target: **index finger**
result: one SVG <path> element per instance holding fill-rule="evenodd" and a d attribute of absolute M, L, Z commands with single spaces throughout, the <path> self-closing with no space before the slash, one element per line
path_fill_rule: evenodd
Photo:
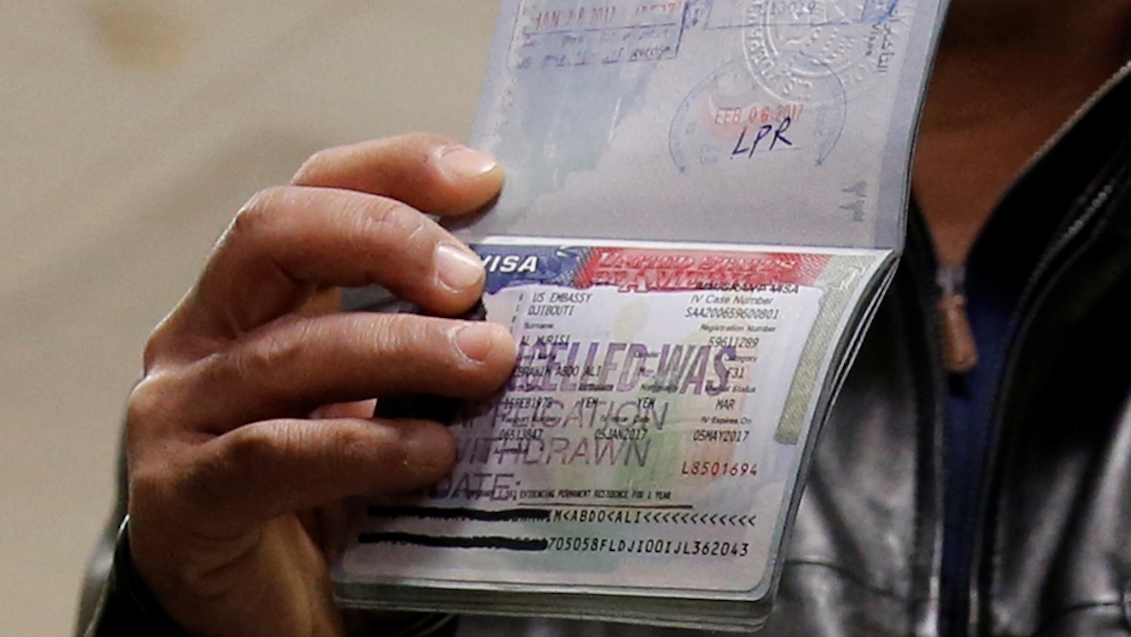
<path fill-rule="evenodd" d="M 150 346 L 158 350 L 169 336 L 190 334 L 202 340 L 206 349 L 255 329 L 300 307 L 316 290 L 331 286 L 359 286 L 380 283 L 437 315 L 455 315 L 467 309 L 477 299 L 484 275 L 477 256 L 420 212 L 455 214 L 477 210 L 497 194 L 503 176 L 491 158 L 441 138 L 418 134 L 323 151 L 310 159 L 293 179 L 298 186 L 271 189 L 253 198 L 221 238 L 195 287 L 157 331 Z"/>
<path fill-rule="evenodd" d="M 493 158 L 445 138 L 423 133 L 413 133 L 405 135 L 332 148 L 317 153 L 307 160 L 292 179 L 294 185 L 342 189 L 384 196 L 401 201 L 424 212 L 444 216 L 466 214 L 476 211 L 497 195 L 503 180 L 502 170 Z"/>

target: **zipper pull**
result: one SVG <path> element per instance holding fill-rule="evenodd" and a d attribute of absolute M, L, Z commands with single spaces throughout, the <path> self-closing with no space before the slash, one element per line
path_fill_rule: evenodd
<path fill-rule="evenodd" d="M 974 367 L 978 360 L 977 347 L 967 315 L 964 289 L 965 269 L 963 265 L 954 266 L 940 265 L 937 275 L 937 280 L 941 293 L 938 303 L 944 338 L 943 360 L 946 370 L 953 373 L 965 373 Z"/>

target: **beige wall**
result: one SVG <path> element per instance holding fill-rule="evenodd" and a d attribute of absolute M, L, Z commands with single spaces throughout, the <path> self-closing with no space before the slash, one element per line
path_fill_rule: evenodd
<path fill-rule="evenodd" d="M 82 565 L 110 504 L 116 438 L 122 401 L 139 369 L 139 352 L 149 329 L 189 285 L 206 250 L 238 205 L 257 189 L 286 179 L 308 153 L 327 145 L 421 128 L 463 137 L 469 126 L 497 6 L 493 0 L 8 0 L 0 3 L 0 400 L 7 414 L 0 432 L 0 635 L 63 635 L 69 632 Z"/>

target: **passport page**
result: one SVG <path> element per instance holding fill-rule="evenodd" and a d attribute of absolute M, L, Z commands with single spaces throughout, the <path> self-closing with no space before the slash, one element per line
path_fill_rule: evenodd
<path fill-rule="evenodd" d="M 471 144 L 500 158 L 509 176 L 498 204 L 461 236 L 470 242 L 497 235 L 602 239 L 635 239 L 899 249 L 903 240 L 910 148 L 940 7 L 939 0 L 728 0 L 638 1 L 523 0 L 504 3 Z"/>

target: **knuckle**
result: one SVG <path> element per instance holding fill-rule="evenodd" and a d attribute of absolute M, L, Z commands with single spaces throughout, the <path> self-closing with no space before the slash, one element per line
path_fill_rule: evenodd
<path fill-rule="evenodd" d="M 431 257 L 433 246 L 438 239 L 433 229 L 434 224 L 422 214 L 409 206 L 396 200 L 384 198 L 373 198 L 367 204 L 364 212 L 355 216 L 350 234 L 357 243 L 355 250 L 362 253 L 380 253 L 382 258 L 364 263 L 366 281 L 381 284 L 398 293 L 418 294 L 427 290 L 432 266 Z"/>
<path fill-rule="evenodd" d="M 287 379 L 301 380 L 303 367 L 303 344 L 310 341 L 310 322 L 302 318 L 292 317 L 279 320 L 280 325 L 285 322 L 291 324 L 285 329 L 266 330 L 244 341 L 239 345 L 216 353 L 205 361 L 207 369 L 202 372 L 216 386 L 240 387 L 249 390 L 254 389 L 252 393 L 283 397 L 288 393 Z"/>
<path fill-rule="evenodd" d="M 454 141 L 446 137 L 433 133 L 422 131 L 413 131 L 401 135 L 398 139 L 401 145 L 411 147 L 427 153 L 433 149 L 453 144 Z"/>
<path fill-rule="evenodd" d="M 129 468 L 129 497 L 132 504 L 162 506 L 178 500 L 174 494 L 177 476 L 181 473 L 179 469 L 180 459 L 171 457 L 164 453 L 159 459 L 146 456 L 144 460 L 131 462 Z"/>
<path fill-rule="evenodd" d="M 219 446 L 206 453 L 198 453 L 175 478 L 173 488 L 185 500 L 206 508 L 230 502 L 234 494 L 256 481 L 257 477 L 275 475 L 275 466 L 280 456 L 279 443 L 260 433 L 257 427 L 245 427 L 237 429 L 214 441 Z"/>
<path fill-rule="evenodd" d="M 126 440 L 128 467 L 129 501 L 132 514 L 142 510 L 153 513 L 155 509 L 164 510 L 166 514 L 173 514 L 169 507 L 181 501 L 176 492 L 176 485 L 185 465 L 187 447 L 169 432 L 164 430 L 169 422 L 169 414 L 176 411 L 176 407 L 170 405 L 165 395 L 169 393 L 163 383 L 146 379 L 137 385 L 131 393 L 127 407 Z"/>
<path fill-rule="evenodd" d="M 310 340 L 310 328 L 308 322 L 296 319 L 290 319 L 288 329 L 276 329 L 265 331 L 248 346 L 234 349 L 229 357 L 238 377 L 245 379 L 275 378 L 282 369 L 293 371 L 300 368 L 301 348 L 300 344 Z"/>
<path fill-rule="evenodd" d="M 146 420 L 148 415 L 153 412 L 158 404 L 161 393 L 154 387 L 155 383 L 153 377 L 147 376 L 137 383 L 131 391 L 127 401 L 127 422 L 137 422 Z"/>
<path fill-rule="evenodd" d="M 240 475 L 236 464 L 227 458 L 221 459 L 208 458 L 191 463 L 174 479 L 169 480 L 170 484 L 165 489 L 176 493 L 179 499 L 202 508 L 210 508 L 225 500 L 225 496 L 230 490 L 229 485 L 241 485 L 250 476 L 250 472 Z"/>
<path fill-rule="evenodd" d="M 254 234 L 259 231 L 272 219 L 279 208 L 286 205 L 289 195 L 293 192 L 292 188 L 284 186 L 274 186 L 262 190 L 253 195 L 236 214 L 230 226 L 227 234 L 234 235 Z"/>
<path fill-rule="evenodd" d="M 394 199 L 383 197 L 374 197 L 367 200 L 363 214 L 358 215 L 358 234 L 365 236 L 393 234 L 387 239 L 394 240 L 403 240 L 418 235 L 425 226 L 427 221 L 424 215 L 404 203 Z"/>
<path fill-rule="evenodd" d="M 172 392 L 164 374 L 150 374 L 137 383 L 131 391 L 127 401 L 126 412 L 126 426 L 132 429 L 144 428 L 160 418 L 167 410 Z"/>
<path fill-rule="evenodd" d="M 152 331 L 145 344 L 143 351 L 143 369 L 147 372 L 152 369 L 163 356 L 165 351 L 169 348 L 168 344 L 171 339 L 169 335 L 169 330 L 166 326 L 164 322 Z"/>
<path fill-rule="evenodd" d="M 431 133 L 421 132 L 411 132 L 394 139 L 389 148 L 395 170 L 401 182 L 400 187 L 402 191 L 412 189 L 414 197 L 434 208 L 448 196 L 449 181 L 440 165 L 440 160 L 446 148 L 458 145 L 454 140 Z"/>
<path fill-rule="evenodd" d="M 395 387 L 405 387 L 427 385 L 452 373 L 455 360 L 448 340 L 431 325 L 435 320 L 408 314 L 361 316 L 351 317 L 350 321 L 357 321 L 352 330 L 359 334 L 364 334 L 365 343 L 358 343 L 359 351 L 366 351 L 367 365 L 383 384 L 375 387 L 379 394 L 390 389 L 386 384 Z"/>
<path fill-rule="evenodd" d="M 289 428 L 280 428 L 279 435 L 272 437 L 264 435 L 259 427 L 244 427 L 231 433 L 224 452 L 221 457 L 220 464 L 228 466 L 232 473 L 232 477 L 242 482 L 254 475 L 271 475 L 270 465 L 275 458 L 288 455 L 288 450 L 295 447 Z"/>
<path fill-rule="evenodd" d="M 322 325 L 317 318 L 310 319 L 297 316 L 289 316 L 277 320 L 270 329 L 250 334 L 236 345 L 214 353 L 196 365 L 197 376 L 205 386 L 221 388 L 241 396 L 238 416 L 212 413 L 221 420 L 209 424 L 224 430 L 259 418 L 299 416 L 316 407 L 334 388 L 318 370 L 325 370 L 328 363 L 312 344 L 325 341 Z"/>
<path fill-rule="evenodd" d="M 143 372 L 147 375 L 160 368 L 174 367 L 201 356 L 212 346 L 206 339 L 196 339 L 185 330 L 186 316 L 191 312 L 199 294 L 199 282 L 182 299 L 175 308 L 160 321 L 149 334 L 143 349 Z"/>
<path fill-rule="evenodd" d="M 292 178 L 290 183 L 298 185 L 309 185 L 318 183 L 322 180 L 327 168 L 335 163 L 340 150 L 337 146 L 317 151 L 307 158 L 300 166 Z"/>
<path fill-rule="evenodd" d="M 450 349 L 450 345 L 440 331 L 436 329 L 435 322 L 410 315 L 395 315 L 388 318 L 381 329 L 377 329 L 376 340 L 377 351 L 394 354 L 408 363 L 420 363 L 429 355 L 443 354 L 445 349 Z"/>
<path fill-rule="evenodd" d="M 167 471 L 160 468 L 163 463 L 149 462 L 139 463 L 135 462 L 130 464 L 129 473 L 129 503 L 131 516 L 136 517 L 141 514 L 157 510 L 166 510 L 170 502 L 174 500 L 170 495 L 172 480 Z"/>

